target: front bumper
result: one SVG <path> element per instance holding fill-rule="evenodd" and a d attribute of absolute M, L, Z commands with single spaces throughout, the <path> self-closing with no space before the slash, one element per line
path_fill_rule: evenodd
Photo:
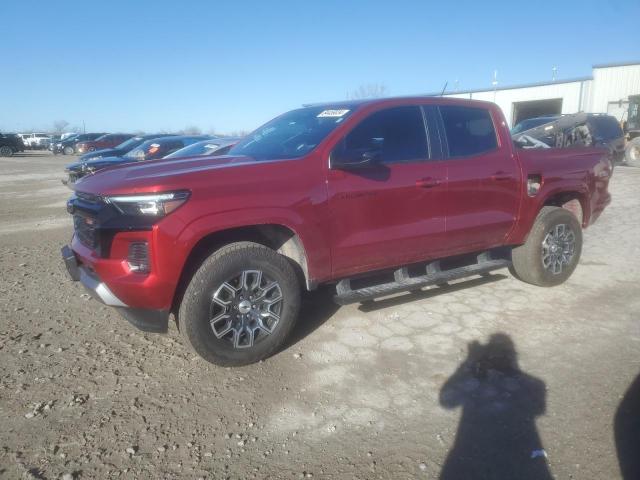
<path fill-rule="evenodd" d="M 115 307 L 122 316 L 132 324 L 141 330 L 149 332 L 162 333 L 168 331 L 168 322 L 169 312 L 162 310 L 155 310 L 135 308 L 130 307 L 117 297 L 99 277 L 96 273 L 80 263 L 76 255 L 68 245 L 63 247 L 61 251 L 64 263 L 70 276 L 73 281 L 78 281 L 82 284 L 92 297 L 104 304 L 110 306 Z"/>

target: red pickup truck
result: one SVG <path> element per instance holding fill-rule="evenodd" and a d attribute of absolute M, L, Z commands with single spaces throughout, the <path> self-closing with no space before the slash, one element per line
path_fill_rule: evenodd
<path fill-rule="evenodd" d="M 108 169 L 80 180 L 67 206 L 76 226 L 72 243 L 61 250 L 72 279 L 82 282 L 99 300 L 118 309 L 131 323 L 146 331 L 166 332 L 170 313 L 174 313 L 178 326 L 195 351 L 207 360 L 220 365 L 239 365 L 257 361 L 274 353 L 287 337 L 297 319 L 302 290 L 329 283 L 336 285 L 335 301 L 344 305 L 507 267 L 521 280 L 540 286 L 559 285 L 571 275 L 581 255 L 582 229 L 593 223 L 611 200 L 607 189 L 613 166 L 606 150 L 588 148 L 531 150 L 516 149 L 501 110 L 493 103 L 427 97 L 383 99 L 306 106 L 275 118 L 238 143 L 226 156 L 146 162 Z"/>

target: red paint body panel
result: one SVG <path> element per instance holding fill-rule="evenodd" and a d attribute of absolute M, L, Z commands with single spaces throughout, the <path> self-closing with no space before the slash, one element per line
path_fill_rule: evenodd
<path fill-rule="evenodd" d="M 75 184 L 75 190 L 100 195 L 131 194 L 189 189 L 191 197 L 182 207 L 156 223 L 151 231 L 119 233 L 115 237 L 109 259 L 100 258 L 74 238 L 72 246 L 82 263 L 91 267 L 122 301 L 133 308 L 166 309 L 170 307 L 187 258 L 197 243 L 209 234 L 237 227 L 270 224 L 283 225 L 297 234 L 305 250 L 308 274 L 313 283 L 322 283 L 358 274 L 419 261 L 504 245 L 520 244 L 525 240 L 537 213 L 548 197 L 559 192 L 580 192 L 586 226 L 594 221 L 610 200 L 607 188 L 611 167 L 604 152 L 596 149 L 515 151 L 503 116 L 498 107 L 490 103 L 440 98 L 409 98 L 373 101 L 363 104 L 307 156 L 297 159 L 258 162 L 246 157 L 201 157 L 177 160 L 159 160 L 115 167 L 84 178 Z M 370 113 L 388 107 L 417 104 L 441 104 L 478 106 L 490 110 L 498 133 L 498 149 L 482 155 L 468 158 L 389 164 L 370 173 L 329 169 L 329 156 L 338 141 Z M 125 260 L 128 242 L 145 238 L 149 242 L 152 262 L 152 273 L 144 276 L 129 271 Z M 529 173 L 543 176 L 542 190 L 533 198 L 526 194 L 526 183 Z"/>

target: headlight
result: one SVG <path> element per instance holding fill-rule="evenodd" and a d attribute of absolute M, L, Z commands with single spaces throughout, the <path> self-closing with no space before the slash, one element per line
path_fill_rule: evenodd
<path fill-rule="evenodd" d="M 190 192 L 186 191 L 179 191 L 177 192 L 171 192 L 151 194 L 134 195 L 110 196 L 104 197 L 104 201 L 111 204 L 121 213 L 125 215 L 140 215 L 161 217 L 167 215 L 177 209 L 189 199 Z"/>

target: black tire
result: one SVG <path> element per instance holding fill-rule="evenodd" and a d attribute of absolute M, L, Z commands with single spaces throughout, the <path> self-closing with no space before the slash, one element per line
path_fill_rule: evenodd
<path fill-rule="evenodd" d="M 625 163 L 630 166 L 636 167 L 640 167 L 640 137 L 636 137 L 628 142 L 625 149 Z"/>
<path fill-rule="evenodd" d="M 578 264 L 582 248 L 582 231 L 581 226 L 573 213 L 561 207 L 543 207 L 539 213 L 535 221 L 525 244 L 514 248 L 512 252 L 512 262 L 511 273 L 517 278 L 527 283 L 547 287 L 558 285 L 566 281 L 571 275 Z M 564 225 L 565 239 L 573 237 L 573 243 L 572 254 L 565 257 L 566 262 L 551 262 L 550 268 L 546 268 L 543 262 L 543 243 L 548 235 L 553 235 L 558 225 Z M 565 242 L 561 248 L 566 255 L 569 250 L 569 243 Z M 548 262 L 549 256 L 545 257 Z"/>
<path fill-rule="evenodd" d="M 290 333 L 297 319 L 300 305 L 301 288 L 295 271 L 287 258 L 260 244 L 249 242 L 238 242 L 223 247 L 209 256 L 196 271 L 186 289 L 179 309 L 178 320 L 181 333 L 199 355 L 209 362 L 222 366 L 236 366 L 250 364 L 266 358 L 278 350 Z M 260 330 L 256 332 L 258 340 L 250 347 L 240 348 L 233 345 L 234 333 L 230 332 L 233 338 L 217 338 L 210 323 L 214 306 L 213 297 L 223 284 L 247 271 L 261 271 L 264 278 L 269 278 L 278 283 L 282 298 L 279 308 L 279 319 L 270 334 L 266 334 Z M 235 305 L 235 309 L 228 312 L 234 315 L 237 323 L 241 305 Z"/>
<path fill-rule="evenodd" d="M 1 146 L 0 149 L 0 156 L 4 157 L 8 157 L 13 155 L 14 151 L 13 150 L 10 146 Z"/>
<path fill-rule="evenodd" d="M 62 153 L 65 155 L 71 155 L 75 153 L 75 149 L 73 147 L 69 146 L 65 146 Z"/>

